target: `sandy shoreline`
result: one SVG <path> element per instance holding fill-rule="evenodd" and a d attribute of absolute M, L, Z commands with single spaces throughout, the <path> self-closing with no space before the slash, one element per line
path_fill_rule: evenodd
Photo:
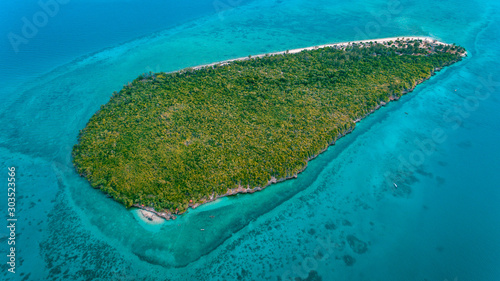
<path fill-rule="evenodd" d="M 265 54 L 244 57 L 233 59 L 187 68 L 196 70 L 201 68 L 210 67 L 218 65 L 225 65 L 234 61 L 239 61 L 268 56 L 299 53 L 305 50 L 312 50 L 329 47 L 345 47 L 353 44 L 362 43 L 379 43 L 384 44 L 391 41 L 406 41 L 421 40 L 424 42 L 442 45 L 451 45 L 437 40 L 433 38 L 429 37 L 403 36 L 404 37 L 394 37 L 356 41 L 342 42 L 289 50 Z M 329 146 L 334 145 L 337 140 L 351 132 L 354 128 L 354 125 L 345 131 L 339 134 L 333 142 L 329 144 L 326 148 L 315 155 L 307 159 L 305 167 L 292 176 L 278 179 L 272 177 L 265 186 L 252 188 L 248 187 L 240 186 L 236 188 L 230 189 L 224 194 L 217 195 L 213 194 L 201 202 L 190 203 L 188 208 L 194 209 L 203 204 L 211 202 L 223 197 L 234 195 L 241 193 L 253 193 L 264 189 L 272 184 L 281 182 L 293 178 L 297 178 L 297 175 L 306 169 L 309 161 L 315 158 L 328 149 Z M 135 204 L 134 207 L 139 208 L 141 216 L 146 222 L 154 224 L 158 223 L 162 218 L 168 220 L 173 219 L 175 220 L 177 215 L 180 215 L 184 213 L 175 214 L 168 212 L 159 212 L 150 207 Z M 360 121 L 381 107 L 385 105 L 384 101 L 364 116 L 354 121 L 356 123 Z M 417 82 L 411 89 L 406 89 L 403 94 L 410 92 L 419 84 L 428 79 Z M 432 72 L 432 76 L 435 72 L 441 69 L 436 69 Z M 393 100 L 399 98 L 390 98 Z M 466 57 L 467 51 L 464 55 Z"/>
<path fill-rule="evenodd" d="M 164 222 L 164 218 L 163 218 L 159 216 L 154 212 L 148 211 L 150 210 L 138 209 L 137 212 L 138 217 L 145 222 L 149 224 L 159 224 Z"/>
<path fill-rule="evenodd" d="M 295 49 L 288 50 L 271 53 L 254 55 L 250 56 L 232 59 L 191 67 L 193 69 L 199 69 L 219 65 L 224 65 L 236 61 L 240 61 L 254 58 L 258 58 L 268 56 L 286 54 L 293 54 L 301 52 L 305 50 L 311 50 L 324 48 L 329 47 L 344 47 L 348 46 L 352 44 L 363 43 L 367 43 L 371 42 L 384 44 L 391 41 L 403 40 L 404 41 L 421 40 L 424 42 L 432 43 L 442 45 L 450 45 L 452 44 L 445 43 L 431 37 L 417 36 L 404 36 L 400 37 L 393 37 L 374 39 L 354 41 L 342 42 L 315 46 Z"/>

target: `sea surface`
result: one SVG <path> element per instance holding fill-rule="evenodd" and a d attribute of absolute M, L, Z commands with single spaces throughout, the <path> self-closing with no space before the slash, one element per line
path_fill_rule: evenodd
<path fill-rule="evenodd" d="M 0 6 L 0 161 L 0 213 L 7 226 L 7 189 L 8 167 L 16 167 L 15 245 L 16 273 L 8 272 L 9 228 L 0 229 L 0 280 L 265 280 L 500 281 L 500 66 L 500 2 L 485 0 L 454 1 L 278 0 L 147 0 L 31 0 L 27 1 L 1 1 Z M 191 211 L 175 220 L 156 225 L 147 224 L 138 217 L 137 210 L 125 208 L 92 187 L 75 173 L 71 160 L 71 149 L 88 120 L 112 94 L 144 72 L 173 71 L 188 67 L 239 57 L 331 43 L 394 36 L 431 36 L 445 42 L 463 45 L 468 51 L 468 58 L 445 69 L 398 101 L 390 103 L 357 124 L 356 129 L 313 161 L 298 178 L 274 185 L 258 193 L 224 198 Z"/>

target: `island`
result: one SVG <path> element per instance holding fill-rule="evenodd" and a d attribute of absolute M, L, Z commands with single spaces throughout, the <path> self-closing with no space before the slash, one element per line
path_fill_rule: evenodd
<path fill-rule="evenodd" d="M 246 57 L 182 70 L 170 73 L 144 73 L 117 92 L 91 118 L 80 134 L 72 152 L 73 160 L 77 172 L 88 180 L 92 187 L 98 188 L 127 207 L 135 206 L 167 219 L 172 219 L 192 208 L 224 196 L 255 192 L 275 183 L 295 177 L 306 168 L 308 162 L 324 151 L 338 139 L 354 129 L 356 122 L 392 100 L 396 100 L 441 69 L 462 59 L 466 54 L 465 48 L 424 37 L 406 37 L 341 43 Z"/>

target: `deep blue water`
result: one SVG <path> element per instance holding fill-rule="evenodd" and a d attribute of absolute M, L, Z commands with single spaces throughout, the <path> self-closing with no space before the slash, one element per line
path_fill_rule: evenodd
<path fill-rule="evenodd" d="M 0 161 L 7 190 L 7 167 L 16 166 L 17 201 L 16 274 L 7 272 L 8 229 L 0 231 L 1 280 L 300 280 L 295 278 L 314 280 L 479 280 L 498 280 L 500 275 L 500 148 L 500 71 L 498 67 L 500 26 L 499 5 L 494 1 L 362 1 L 282 0 L 122 1 L 61 0 L 58 11 L 43 24 L 42 7 L 36 2 L 0 2 L 0 119 L 3 126 L 0 136 Z M 73 171 L 70 154 L 79 131 L 114 91 L 144 72 L 170 71 L 225 59 L 334 42 L 408 35 L 424 35 L 464 46 L 470 54 L 466 59 L 442 71 L 399 101 L 391 103 L 359 123 L 356 129 L 311 163 L 297 179 L 278 184 L 258 193 L 223 199 L 192 211 L 176 220 L 157 225 L 148 225 L 139 219 L 135 210 L 128 210 L 92 188 Z M 23 35 L 23 17 L 32 22 L 39 22 L 36 33 L 14 47 L 8 34 Z M 0 192 L 0 209 L 4 217 L 7 213 L 7 193 Z"/>

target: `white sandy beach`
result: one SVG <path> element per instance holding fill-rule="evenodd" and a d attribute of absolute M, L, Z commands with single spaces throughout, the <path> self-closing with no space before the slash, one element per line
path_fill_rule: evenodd
<path fill-rule="evenodd" d="M 151 212 L 141 209 L 137 209 L 137 214 L 140 219 L 149 224 L 160 224 L 164 222 L 165 220 L 162 218 L 156 215 L 155 213 Z"/>
<path fill-rule="evenodd" d="M 218 65 L 224 65 L 231 62 L 267 56 L 278 55 L 287 53 L 290 54 L 298 53 L 305 50 L 311 50 L 323 48 L 328 47 L 342 47 L 357 43 L 366 43 L 371 42 L 384 44 L 388 42 L 393 41 L 401 40 L 406 41 L 421 40 L 425 42 L 443 45 L 451 45 L 446 43 L 439 41 L 437 39 L 429 37 L 407 36 L 403 36 L 401 37 L 391 37 L 385 38 L 364 40 L 344 42 L 334 43 L 302 48 L 294 49 L 290 50 L 264 54 L 255 55 L 227 60 L 193 67 L 193 69 L 198 69 Z"/>

